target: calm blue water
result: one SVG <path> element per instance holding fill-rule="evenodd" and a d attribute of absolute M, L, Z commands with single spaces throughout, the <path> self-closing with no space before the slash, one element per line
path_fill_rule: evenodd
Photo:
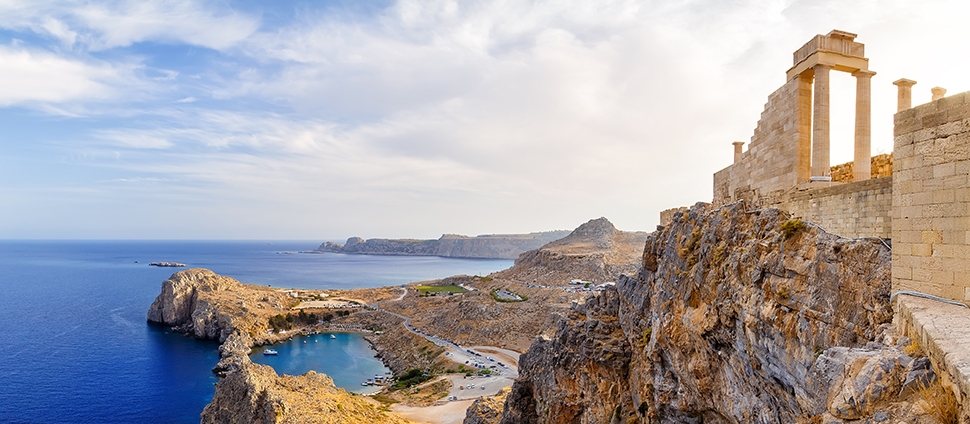
<path fill-rule="evenodd" d="M 315 249 L 319 242 L 217 242 L 75 241 L 0 241 L 0 347 L 0 423 L 26 422 L 159 423 L 198 422 L 199 413 L 210 400 L 217 380 L 210 370 L 218 360 L 217 344 L 170 333 L 167 328 L 146 324 L 146 311 L 160 290 L 161 282 L 177 270 L 146 266 L 150 261 L 179 261 L 195 267 L 205 267 L 248 283 L 305 288 L 347 288 L 392 285 L 459 274 L 483 274 L 511 266 L 511 260 L 470 260 L 429 257 L 396 257 L 304 254 L 284 255 L 275 252 Z M 280 372 L 297 374 L 333 363 L 345 370 L 360 364 L 361 378 L 346 377 L 348 390 L 360 389 L 359 382 L 377 372 L 365 361 L 374 354 L 359 340 L 348 337 L 344 347 L 312 355 L 309 348 L 281 346 L 280 353 L 293 351 L 272 365 Z"/>
<path fill-rule="evenodd" d="M 255 362 L 272 366 L 278 373 L 294 375 L 304 374 L 308 369 L 323 372 L 332 378 L 337 386 L 353 392 L 372 392 L 372 388 L 361 386 L 361 382 L 376 375 L 383 375 L 390 370 L 378 359 L 374 357 L 374 352 L 360 334 L 334 332 L 316 335 L 296 339 L 270 347 L 279 353 L 275 356 L 268 356 L 261 354 L 265 348 L 257 348 L 250 358 Z"/>

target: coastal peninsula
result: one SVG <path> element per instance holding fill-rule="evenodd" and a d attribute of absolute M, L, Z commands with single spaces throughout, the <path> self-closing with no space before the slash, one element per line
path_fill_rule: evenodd
<path fill-rule="evenodd" d="M 555 324 L 570 306 L 598 288 L 570 286 L 561 274 L 535 273 L 538 277 L 529 282 L 486 276 L 455 276 L 444 279 L 376 289 L 332 290 L 281 289 L 245 284 L 200 268 L 178 272 L 163 283 L 160 295 L 149 309 L 148 320 L 199 338 L 220 340 L 220 360 L 213 370 L 224 378 L 217 384 L 216 395 L 203 414 L 203 422 L 220 422 L 230 417 L 243 422 L 260 422 L 270 411 L 282 423 L 289 417 L 313 417 L 314 411 L 328 411 L 326 417 L 341 417 L 339 422 L 398 422 L 405 419 L 387 410 L 387 402 L 396 403 L 392 410 L 421 418 L 424 409 L 453 396 L 462 416 L 473 399 L 486 395 L 474 409 L 483 412 L 509 392 L 498 389 L 510 386 L 517 376 L 518 358 L 538 334 L 555 330 Z M 336 389 L 328 377 L 313 372 L 300 377 L 278 376 L 271 368 L 253 363 L 248 356 L 253 347 L 275 343 L 297 335 L 336 330 L 362 332 L 396 377 L 417 369 L 429 373 L 433 379 L 406 390 L 389 390 L 378 396 L 384 403 Z M 565 245 L 581 253 L 595 246 L 599 255 L 579 255 L 580 262 L 593 267 L 574 267 L 574 278 L 598 282 L 620 276 L 601 271 L 621 269 L 594 263 L 607 257 L 627 257 L 603 252 L 637 250 L 640 237 L 616 237 L 623 234 L 603 218 L 585 224 L 568 234 L 568 243 L 547 244 L 540 249 L 562 249 Z M 496 363 L 496 375 L 479 380 L 490 387 L 485 391 L 464 393 L 460 388 L 471 363 L 487 355 Z M 279 317 L 292 317 L 292 328 L 274 328 Z M 516 301 L 503 300 L 494 295 L 499 291 L 516 294 Z M 626 266 L 634 266 L 639 258 L 633 255 Z M 334 402 L 345 407 L 339 412 L 332 411 Z"/>
<path fill-rule="evenodd" d="M 313 253 L 335 253 L 381 255 L 434 256 L 462 258 L 501 259 L 515 259 L 523 252 L 537 248 L 566 236 L 571 231 L 561 230 L 523 234 L 505 234 L 481 235 L 474 237 L 444 233 L 439 239 L 428 240 L 406 239 L 387 239 L 377 238 L 365 240 L 359 237 L 351 237 L 343 244 L 332 242 L 323 242 Z"/>

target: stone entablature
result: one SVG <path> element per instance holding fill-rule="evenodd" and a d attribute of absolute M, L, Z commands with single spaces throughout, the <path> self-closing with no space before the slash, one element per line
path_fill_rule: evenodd
<path fill-rule="evenodd" d="M 970 92 L 947 97 L 897 113 L 894 117 L 895 121 L 893 195 L 893 290 L 913 290 L 965 302 L 970 301 Z"/>

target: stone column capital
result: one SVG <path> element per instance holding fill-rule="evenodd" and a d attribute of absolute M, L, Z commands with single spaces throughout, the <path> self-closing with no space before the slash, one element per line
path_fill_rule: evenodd
<path fill-rule="evenodd" d="M 876 72 L 868 70 L 863 70 L 861 69 L 851 73 L 851 75 L 857 78 L 870 78 L 875 75 L 876 75 Z"/>
<path fill-rule="evenodd" d="M 935 101 L 943 98 L 944 97 L 947 90 L 945 88 L 939 87 L 935 87 L 931 88 L 932 97 L 932 101 Z"/>
<path fill-rule="evenodd" d="M 732 146 L 733 144 L 736 148 L 739 147 L 743 146 L 746 143 L 742 141 L 736 141 L 732 142 Z"/>
<path fill-rule="evenodd" d="M 911 87 L 916 84 L 917 84 L 917 81 L 912 80 L 904 78 L 899 79 L 893 82 L 893 85 L 895 85 L 902 88 L 905 87 Z"/>

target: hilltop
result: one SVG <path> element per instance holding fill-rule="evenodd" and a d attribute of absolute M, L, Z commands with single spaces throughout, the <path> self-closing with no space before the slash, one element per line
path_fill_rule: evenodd
<path fill-rule="evenodd" d="M 629 232 L 618 230 L 607 218 L 600 218 L 591 220 L 577 228 L 567 236 L 522 254 L 510 269 L 494 273 L 492 277 L 546 285 L 564 285 L 575 279 L 598 283 L 614 281 L 622 274 L 634 275 L 637 271 L 639 262 L 648 233 L 644 232 Z"/>

